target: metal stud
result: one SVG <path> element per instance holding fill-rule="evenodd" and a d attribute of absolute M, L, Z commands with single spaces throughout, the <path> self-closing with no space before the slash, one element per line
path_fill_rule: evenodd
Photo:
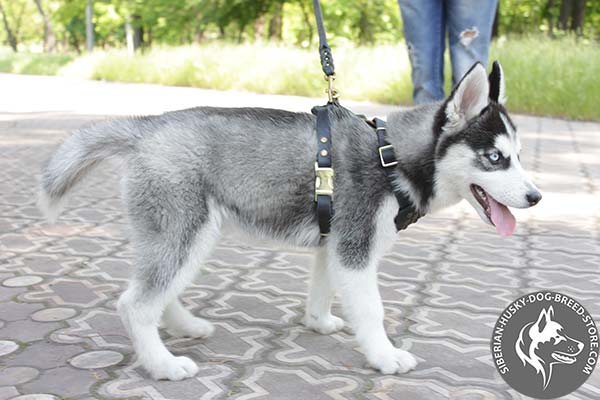
<path fill-rule="evenodd" d="M 325 143 L 329 140 L 325 137 L 321 137 L 320 140 L 322 143 Z"/>
<path fill-rule="evenodd" d="M 328 155 L 328 151 L 324 149 L 325 150 L 321 150 L 320 155 L 324 157 L 326 157 Z"/>

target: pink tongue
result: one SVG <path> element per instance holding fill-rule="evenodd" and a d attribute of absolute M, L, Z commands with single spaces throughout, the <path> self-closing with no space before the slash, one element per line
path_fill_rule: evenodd
<path fill-rule="evenodd" d="M 491 210 L 491 219 L 495 226 L 497 231 L 500 235 L 505 237 L 512 235 L 516 227 L 516 222 L 515 218 L 508 208 L 504 205 L 499 203 L 492 198 L 488 193 L 487 197 Z"/>

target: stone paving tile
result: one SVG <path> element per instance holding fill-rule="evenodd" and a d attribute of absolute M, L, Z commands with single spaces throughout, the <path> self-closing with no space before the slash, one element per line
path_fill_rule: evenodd
<path fill-rule="evenodd" d="M 70 358 L 83 351 L 82 346 L 68 345 L 60 345 L 49 341 L 41 340 L 32 343 L 16 354 L 4 358 L 3 361 L 7 366 L 26 366 L 36 368 L 40 370 L 46 370 L 63 366 L 67 363 Z"/>
<path fill-rule="evenodd" d="M 0 338 L 5 339 L 16 340 L 22 342 L 32 342 L 38 340 L 42 340 L 46 335 L 55 330 L 61 325 L 57 323 L 43 323 L 27 320 L 18 320 L 20 321 L 9 322 L 5 322 L 3 326 L 0 330 Z"/>
<path fill-rule="evenodd" d="M 24 394 L 45 393 L 50 393 L 55 394 L 63 398 L 73 398 L 88 395 L 92 392 L 92 386 L 107 379 L 109 374 L 101 370 L 93 371 L 81 370 L 68 366 L 65 366 L 44 371 L 38 378 L 27 383 L 19 386 L 20 392 Z"/>
<path fill-rule="evenodd" d="M 511 239 L 499 239 L 465 204 L 434 217 L 428 216 L 402 234 L 379 268 L 387 332 L 396 345 L 414 353 L 421 362 L 416 370 L 404 376 L 385 376 L 369 370 L 348 329 L 329 336 L 317 335 L 300 325 L 311 257 L 306 251 L 281 249 L 228 234 L 208 261 L 204 272 L 181 299 L 190 310 L 214 322 L 217 334 L 204 340 L 176 339 L 161 331 L 162 337 L 175 354 L 189 356 L 199 363 L 200 371 L 196 377 L 182 382 L 153 382 L 138 365 L 129 340 L 114 308 L 132 270 L 132 253 L 127 241 L 127 226 L 117 190 L 119 174 L 111 165 L 104 166 L 78 189 L 62 218 L 55 225 L 43 222 L 35 206 L 35 190 L 41 163 L 73 129 L 102 117 L 70 113 L 0 113 L 0 259 L 0 398 L 47 399 L 57 398 L 238 399 L 525 399 L 506 385 L 495 370 L 489 350 L 490 333 L 498 315 L 508 303 L 527 291 L 554 289 L 576 297 L 600 320 L 600 222 L 598 215 L 600 125 L 517 116 L 524 146 L 523 159 L 544 192 L 544 200 L 534 209 L 517 213 L 518 231 Z M 567 399 L 596 399 L 600 397 L 600 370 L 596 370 L 585 385 Z M 334 313 L 340 314 L 340 305 L 334 302 Z M 119 86 L 108 86 L 108 90 L 121 90 Z"/>

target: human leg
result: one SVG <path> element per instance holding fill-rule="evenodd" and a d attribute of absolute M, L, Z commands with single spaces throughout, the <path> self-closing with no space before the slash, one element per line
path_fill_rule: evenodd
<path fill-rule="evenodd" d="M 444 2 L 440 0 L 421 0 L 417 1 L 405 0 L 398 0 L 403 21 L 405 38 L 407 45 L 412 69 L 413 97 L 415 104 L 422 104 L 444 99 L 444 62 L 445 38 Z"/>

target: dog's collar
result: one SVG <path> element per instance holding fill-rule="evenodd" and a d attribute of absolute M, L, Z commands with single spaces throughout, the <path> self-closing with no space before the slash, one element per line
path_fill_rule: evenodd
<path fill-rule="evenodd" d="M 396 198 L 399 206 L 399 210 L 394 220 L 397 231 L 405 230 L 410 225 L 418 220 L 422 215 L 415 207 L 413 203 L 407 195 L 402 191 L 396 188 L 393 181 L 396 177 L 396 167 L 398 163 L 393 145 L 386 140 L 386 122 L 375 117 L 370 124 L 374 127 L 377 136 L 379 160 L 386 176 L 392 187 L 392 191 Z"/>

